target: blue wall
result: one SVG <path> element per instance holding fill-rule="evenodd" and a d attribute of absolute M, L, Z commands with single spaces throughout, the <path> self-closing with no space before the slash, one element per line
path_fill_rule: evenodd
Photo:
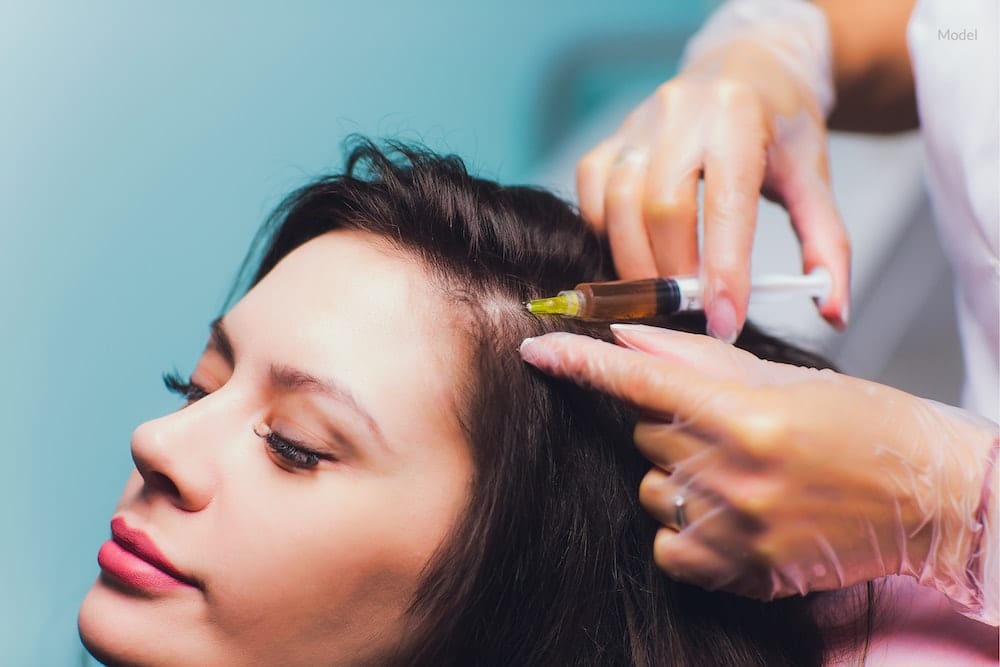
<path fill-rule="evenodd" d="M 0 394 L 0 529 L 0 562 L 5 582 L 0 598 L 0 664 L 65 665 L 80 661 L 74 614 L 97 571 L 95 552 L 108 535 L 108 520 L 131 465 L 127 446 L 134 426 L 177 405 L 160 387 L 160 372 L 173 366 L 190 371 L 253 231 L 280 196 L 313 174 L 339 166 L 341 141 L 349 132 L 403 136 L 462 154 L 482 173 L 511 181 L 529 172 L 535 155 L 533 129 L 546 68 L 562 50 L 587 37 L 613 31 L 692 28 L 712 2 L 647 0 L 612 3 L 577 0 L 407 3 L 402 1 L 245 3 L 27 2 L 0 3 L 0 362 L 5 375 Z"/>

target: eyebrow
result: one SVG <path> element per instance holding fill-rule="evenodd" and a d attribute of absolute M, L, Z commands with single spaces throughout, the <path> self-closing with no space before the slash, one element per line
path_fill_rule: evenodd
<path fill-rule="evenodd" d="M 385 449 L 389 449 L 380 428 L 370 413 L 363 407 L 346 386 L 331 379 L 323 379 L 300 370 L 284 365 L 273 364 L 269 368 L 268 379 L 273 386 L 289 392 L 299 391 L 318 394 L 330 398 L 347 407 L 363 420 Z M 220 317 L 211 322 L 211 332 L 208 347 L 221 355 L 231 367 L 235 367 L 236 351 Z"/>
<path fill-rule="evenodd" d="M 235 366 L 235 353 L 230 339 L 222 323 L 222 318 L 220 317 L 212 321 L 210 326 L 211 332 L 208 347 L 216 351 L 223 356 L 231 368 Z"/>

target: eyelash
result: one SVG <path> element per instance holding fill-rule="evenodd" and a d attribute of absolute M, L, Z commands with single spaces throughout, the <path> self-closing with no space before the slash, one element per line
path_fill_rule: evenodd
<path fill-rule="evenodd" d="M 332 460 L 332 457 L 320 452 L 316 452 L 284 437 L 271 429 L 267 434 L 263 435 L 255 433 L 265 441 L 271 451 L 282 459 L 286 464 L 295 468 L 304 469 L 314 468 L 322 460 Z M 208 396 L 209 392 L 191 381 L 182 379 L 178 372 L 163 373 L 163 382 L 168 391 L 176 394 L 185 399 L 188 405 Z"/>
<path fill-rule="evenodd" d="M 194 402 L 208 395 L 206 391 L 189 380 L 183 380 L 177 371 L 163 373 L 163 381 L 167 390 L 182 397 L 189 404 Z"/>
<path fill-rule="evenodd" d="M 330 458 L 295 444 L 272 431 L 262 437 L 267 443 L 270 449 L 289 464 L 297 468 L 306 469 L 314 468 L 320 460 Z"/>

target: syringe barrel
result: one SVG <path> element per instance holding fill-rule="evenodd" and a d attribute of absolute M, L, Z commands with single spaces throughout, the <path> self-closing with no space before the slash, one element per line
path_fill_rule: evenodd
<path fill-rule="evenodd" d="M 579 317 L 586 320 L 611 321 L 649 318 L 658 315 L 668 315 L 676 312 L 684 306 L 684 299 L 677 282 L 669 279 L 656 278 L 642 280 L 581 283 L 574 288 L 582 294 L 582 307 Z"/>

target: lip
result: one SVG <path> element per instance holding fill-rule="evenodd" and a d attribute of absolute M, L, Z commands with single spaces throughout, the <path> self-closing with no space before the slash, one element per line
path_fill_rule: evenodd
<path fill-rule="evenodd" d="M 184 574 L 165 557 L 150 537 L 140 530 L 128 526 L 123 518 L 117 517 L 111 521 L 112 539 L 106 542 L 101 548 L 98 554 L 98 562 L 102 570 L 131 587 L 150 592 L 164 591 L 180 587 L 200 587 L 195 579 Z"/>

